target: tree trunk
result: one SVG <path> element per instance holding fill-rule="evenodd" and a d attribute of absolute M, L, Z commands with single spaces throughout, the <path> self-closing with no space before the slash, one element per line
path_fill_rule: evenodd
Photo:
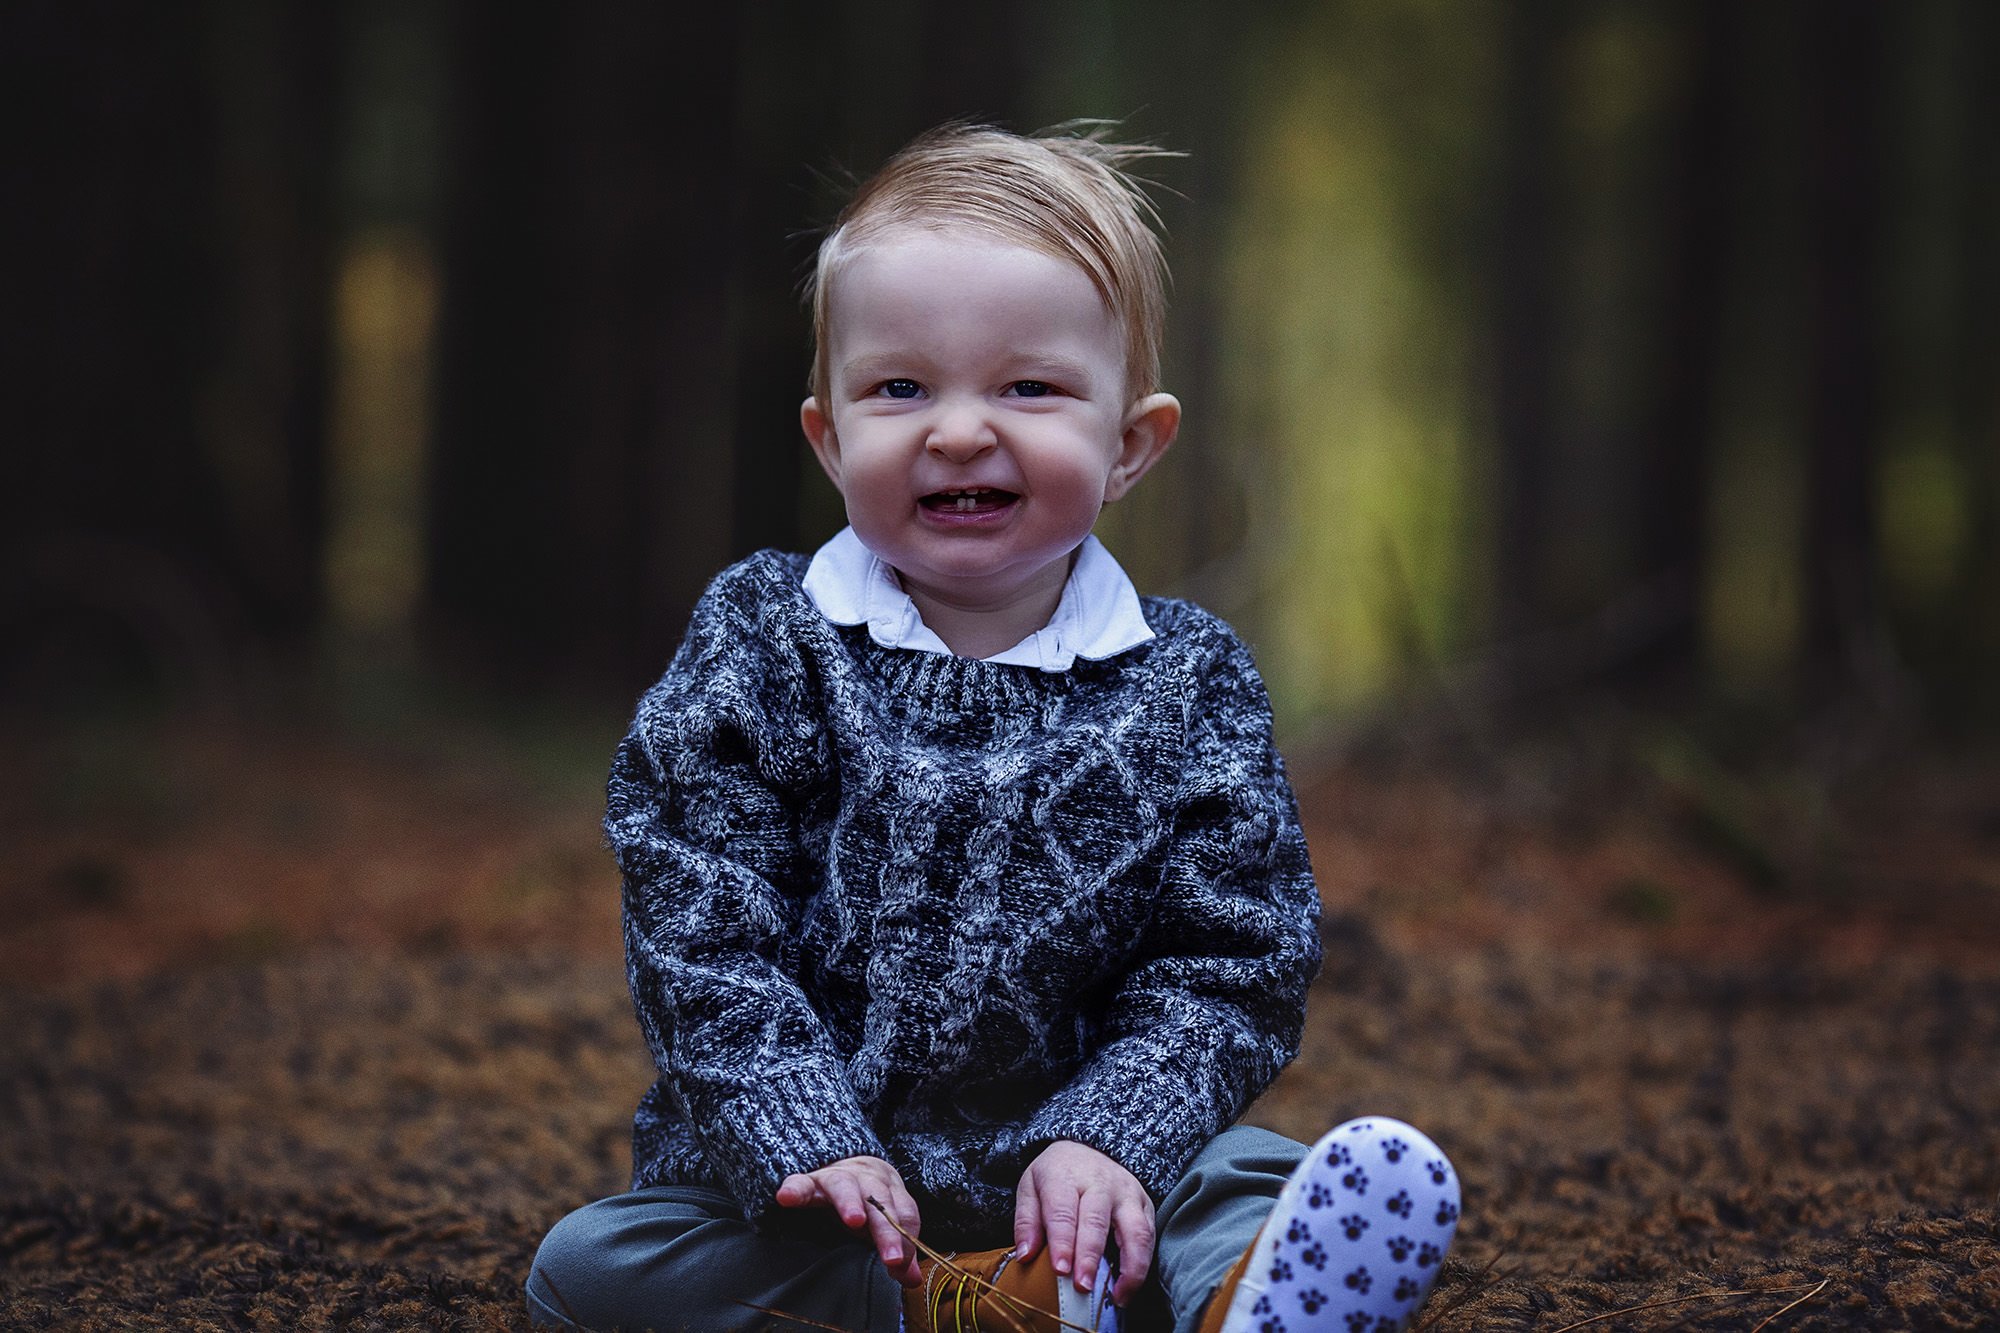
<path fill-rule="evenodd" d="M 725 560 L 729 546 L 728 407 L 732 377 L 725 278 L 732 220 L 725 206 L 732 179 L 737 11 L 628 3 L 526 15 L 469 5 L 458 14 L 454 173 L 446 232 L 446 320 L 442 331 L 439 422 L 431 474 L 429 594 L 434 615 L 463 660 L 513 684 L 643 678 L 663 667 L 701 585 Z"/>
<path fill-rule="evenodd" d="M 1807 431 L 1806 585 L 1803 627 L 1809 679 L 1807 703 L 1822 691 L 1837 691 L 1854 682 L 1880 632 L 1872 487 L 1879 417 L 1878 362 L 1874 340 L 1878 326 L 1880 96 L 1884 11 L 1871 0 L 1825 0 L 1811 9 L 1802 27 L 1805 35 L 1809 315 Z"/>
<path fill-rule="evenodd" d="M 1689 74 L 1682 87 L 1663 179 L 1667 247 L 1661 283 L 1662 370 L 1655 413 L 1638 464 L 1636 574 L 1664 600 L 1658 633 L 1631 665 L 1631 675 L 1654 688 L 1680 694 L 1693 684 L 1698 663 L 1700 606 L 1706 571 L 1707 497 L 1711 470 L 1731 225 L 1736 221 L 1741 34 L 1737 6 L 1725 0 L 1700 0 L 1689 13 L 1685 29 Z"/>
<path fill-rule="evenodd" d="M 0 490 L 0 636 L 17 665 L 40 655 L 41 683 L 61 692 L 139 688 L 166 706 L 233 702 L 245 648 L 300 644 L 316 611 L 325 260 L 323 186 L 330 73 L 322 22 L 299 14 L 239 26 L 228 12 L 195 21 L 168 8 L 46 3 L 7 7 L 1 44 L 7 85 L 32 113 L 8 158 L 4 236 L 10 259 L 0 357 L 12 382 L 9 475 Z"/>
<path fill-rule="evenodd" d="M 1550 488 L 1554 483 L 1550 434 L 1555 429 L 1553 355 L 1555 336 L 1555 108 L 1553 51 L 1564 10 L 1559 5 L 1514 6 L 1506 22 L 1506 77 L 1500 136 L 1495 307 L 1495 422 L 1496 436 L 1493 593 L 1495 638 L 1502 644 L 1546 628 L 1550 617 L 1546 596 Z"/>

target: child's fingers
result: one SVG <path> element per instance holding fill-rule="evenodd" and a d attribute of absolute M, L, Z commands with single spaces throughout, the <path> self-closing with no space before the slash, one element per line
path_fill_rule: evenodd
<path fill-rule="evenodd" d="M 864 1188 L 851 1172 L 830 1170 L 815 1175 L 821 1190 L 844 1225 L 852 1229 L 860 1229 L 869 1225 L 871 1210 L 867 1207 Z"/>
<path fill-rule="evenodd" d="M 920 1252 L 912 1242 L 904 1241 L 903 1246 L 903 1257 L 900 1264 L 890 1264 L 885 1259 L 885 1266 L 893 1278 L 906 1287 L 923 1286 L 924 1280 L 920 1265 Z M 910 1225 L 905 1227 L 913 1238 L 917 1234 L 914 1226 Z"/>
<path fill-rule="evenodd" d="M 919 1210 L 900 1179 L 892 1176 L 875 1198 L 882 1204 L 882 1208 L 870 1207 L 878 1251 L 891 1274 L 906 1285 L 916 1285 L 922 1281 L 917 1265 L 918 1253 L 914 1242 L 920 1227 Z"/>
<path fill-rule="evenodd" d="M 900 1178 L 891 1178 L 882 1201 L 889 1212 L 910 1238 L 918 1235 L 921 1222 L 920 1213 L 914 1199 L 908 1192 Z"/>
<path fill-rule="evenodd" d="M 1042 1229 L 1046 1236 L 1048 1251 L 1055 1270 L 1060 1276 L 1072 1272 L 1078 1233 L 1078 1193 L 1065 1183 L 1056 1192 L 1043 1196 L 1041 1209 Z"/>
<path fill-rule="evenodd" d="M 885 1265 L 893 1279 L 906 1288 L 923 1287 L 924 1281 L 917 1254 L 909 1254 L 901 1265 L 892 1267 Z"/>
<path fill-rule="evenodd" d="M 1150 1200 L 1142 1194 L 1136 1199 L 1128 1198 L 1121 1200 L 1114 1213 L 1114 1224 L 1118 1240 L 1119 1275 L 1112 1294 L 1113 1302 L 1123 1307 L 1139 1290 L 1150 1271 L 1155 1240 L 1154 1217 Z"/>
<path fill-rule="evenodd" d="M 904 1286 L 919 1286 L 923 1280 L 919 1265 L 919 1254 L 913 1242 L 916 1232 L 913 1206 L 906 1215 L 899 1215 L 896 1219 L 901 1225 L 901 1231 L 877 1210 L 874 1214 L 873 1236 L 879 1256 L 890 1275 Z"/>
<path fill-rule="evenodd" d="M 854 1157 L 815 1172 L 788 1176 L 781 1182 L 776 1198 L 783 1207 L 828 1206 L 848 1228 L 858 1230 L 866 1229 L 886 1269 L 906 1286 L 921 1282 L 915 1247 L 907 1237 L 916 1237 L 920 1220 L 917 1206 L 892 1165 L 879 1159 Z M 882 1202 L 879 1210 L 869 1200 Z"/>
<path fill-rule="evenodd" d="M 1023 1175 L 1016 1192 L 1016 1210 L 1013 1229 L 1015 1253 L 1020 1260 L 1025 1261 L 1033 1257 L 1042 1238 L 1042 1222 L 1039 1198 L 1032 1170 Z"/>
<path fill-rule="evenodd" d="M 895 1220 L 904 1255 L 912 1274 L 916 1273 L 916 1236 L 924 1222 L 909 1191 L 902 1184 L 902 1177 L 891 1177 L 881 1203 Z M 880 1216 L 880 1209 L 876 1209 L 876 1215 Z"/>
<path fill-rule="evenodd" d="M 869 1225 L 875 1245 L 885 1267 L 894 1273 L 905 1267 L 908 1256 L 908 1246 L 888 1217 L 871 1208 Z"/>
<path fill-rule="evenodd" d="M 852 1164 L 844 1163 L 815 1175 L 844 1224 L 856 1230 L 866 1230 L 886 1269 L 900 1282 L 911 1286 L 921 1279 L 916 1266 L 917 1253 L 909 1237 L 917 1235 L 920 1213 L 898 1174 L 887 1162 L 868 1160 Z"/>
<path fill-rule="evenodd" d="M 1099 1264 L 1103 1256 L 1111 1229 L 1112 1211 L 1110 1194 L 1099 1186 L 1084 1192 L 1080 1204 L 1074 1254 L 1074 1282 L 1079 1290 L 1090 1290 L 1096 1282 Z"/>

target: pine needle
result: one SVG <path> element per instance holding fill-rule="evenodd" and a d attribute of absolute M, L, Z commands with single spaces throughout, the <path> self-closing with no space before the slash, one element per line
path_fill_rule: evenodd
<path fill-rule="evenodd" d="M 828 1330 L 832 1333 L 858 1333 L 860 1331 L 759 1305 L 748 1301 L 736 1300 L 734 1303 L 762 1314 L 814 1328 Z"/>
<path fill-rule="evenodd" d="M 1830 1284 L 1832 1278 L 1825 1278 L 1809 1290 L 1762 1321 L 1752 1329 L 1751 1333 L 1760 1333 L 1776 1320 L 1796 1307 L 1814 1298 Z"/>
<path fill-rule="evenodd" d="M 1501 1283 L 1516 1275 L 1520 1270 L 1519 1266 L 1496 1271 L 1498 1265 L 1508 1252 L 1508 1244 L 1503 1244 L 1473 1278 L 1469 1287 L 1456 1293 L 1445 1302 L 1427 1301 L 1418 1320 L 1411 1327 L 1407 1333 L 1419 1333 L 1486 1294 Z"/>
<path fill-rule="evenodd" d="M 1607 1320 L 1641 1312 L 1699 1301 L 1738 1298 L 1798 1292 L 1806 1293 L 1767 1318 L 1756 1327 L 1761 1330 L 1780 1315 L 1818 1294 L 1832 1279 L 1823 1279 L 1819 1284 L 1695 1293 L 1687 1296 L 1662 1299 L 1611 1311 L 1563 1326 L 1552 1333 L 1565 1333 Z"/>

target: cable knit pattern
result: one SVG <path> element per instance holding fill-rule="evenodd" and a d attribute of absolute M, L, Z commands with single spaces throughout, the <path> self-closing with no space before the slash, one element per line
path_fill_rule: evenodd
<path fill-rule="evenodd" d="M 1152 643 L 1060 673 L 875 645 L 864 627 L 828 623 L 801 590 L 806 558 L 764 551 L 724 571 L 706 592 L 667 675 L 645 695 L 611 772 L 606 830 L 623 874 L 628 973 L 638 1016 L 660 1075 L 635 1115 L 634 1184 L 715 1183 L 761 1218 L 783 1176 L 864 1152 L 888 1157 L 906 1175 L 932 1239 L 1004 1244 L 1019 1174 L 1041 1145 L 1062 1137 L 1090 1144 L 1121 1162 L 1158 1198 L 1298 1050 L 1307 986 L 1319 963 L 1317 896 L 1292 794 L 1271 739 L 1268 700 L 1246 650 L 1222 621 L 1183 601 L 1143 599 Z"/>

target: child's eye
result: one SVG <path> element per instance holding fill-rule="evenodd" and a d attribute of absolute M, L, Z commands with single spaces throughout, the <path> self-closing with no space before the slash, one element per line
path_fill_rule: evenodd
<path fill-rule="evenodd" d="M 1016 382 L 1009 387 L 1015 396 L 1026 398 L 1039 398 L 1055 392 L 1053 386 L 1041 381 L 1027 380 Z"/>
<path fill-rule="evenodd" d="M 920 395 L 921 389 L 917 382 L 907 379 L 893 379 L 883 382 L 878 388 L 878 392 L 892 399 L 912 399 Z"/>

